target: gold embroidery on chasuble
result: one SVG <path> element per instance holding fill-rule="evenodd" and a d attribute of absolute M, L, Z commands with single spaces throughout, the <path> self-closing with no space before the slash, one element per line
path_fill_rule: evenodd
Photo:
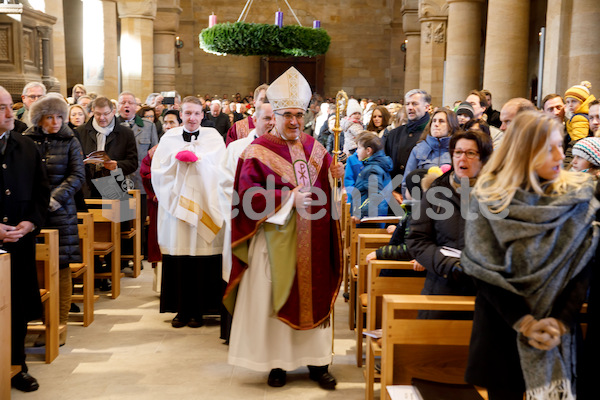
<path fill-rule="evenodd" d="M 282 178 L 291 183 L 295 182 L 293 165 L 281 156 L 273 151 L 261 145 L 249 145 L 241 156 L 245 160 L 254 158 L 258 160 L 269 168 Z"/>
<path fill-rule="evenodd" d="M 299 296 L 299 322 L 301 328 L 311 327 L 313 323 L 312 284 L 311 220 L 302 217 L 298 212 L 297 215 L 297 273 Z M 303 146 L 300 140 L 296 140 L 287 142 L 288 147 L 294 168 L 296 185 L 310 188 L 314 182 L 313 177 L 309 175 L 309 170 Z M 311 211 L 308 208 L 306 212 Z"/>
<path fill-rule="evenodd" d="M 241 139 L 247 137 L 250 131 L 249 125 L 249 121 L 247 120 L 251 117 L 247 117 L 243 119 L 242 119 L 236 128 L 237 139 Z"/>

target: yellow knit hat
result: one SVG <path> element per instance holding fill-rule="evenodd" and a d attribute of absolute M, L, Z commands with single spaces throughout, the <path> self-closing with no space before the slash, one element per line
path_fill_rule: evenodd
<path fill-rule="evenodd" d="M 576 85 L 568 89 L 565 94 L 565 99 L 571 97 L 580 101 L 583 103 L 590 95 L 590 90 L 592 86 L 589 81 L 581 81 L 580 85 Z"/>

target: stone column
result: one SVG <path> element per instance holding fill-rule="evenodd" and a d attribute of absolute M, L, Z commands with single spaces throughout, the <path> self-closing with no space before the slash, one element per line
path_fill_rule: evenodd
<path fill-rule="evenodd" d="M 56 23 L 52 28 L 52 43 L 53 63 L 52 74 L 60 83 L 60 93 L 65 97 L 71 93 L 67 93 L 67 80 L 66 61 L 65 38 L 63 6 L 63 0 L 45 0 L 46 10 L 51 10 L 51 14 L 56 18 Z"/>
<path fill-rule="evenodd" d="M 569 59 L 561 61 L 568 67 L 568 76 L 564 84 L 562 89 L 559 93 L 563 94 L 572 85 L 579 84 L 583 79 L 592 82 L 592 91 L 598 99 L 600 91 L 600 49 L 598 46 L 598 38 L 600 38 L 600 3 L 596 0 L 580 0 L 572 2 L 572 11 L 570 37 L 570 44 Z"/>
<path fill-rule="evenodd" d="M 442 100 L 443 92 L 444 67 L 446 40 L 446 29 L 448 14 L 448 5 L 445 0 L 419 0 L 419 20 L 421 24 L 420 78 L 419 88 L 427 91 L 432 97 L 432 105 L 437 106 L 443 106 Z"/>
<path fill-rule="evenodd" d="M 175 46 L 175 42 L 179 25 L 179 17 L 182 11 L 179 0 L 162 0 L 158 6 L 156 19 L 154 21 L 154 92 L 167 91 L 175 90 L 175 74 L 180 65 L 176 65 L 176 55 L 179 50 Z M 192 43 L 187 43 L 183 42 L 185 46 L 192 46 Z"/>
<path fill-rule="evenodd" d="M 486 46 L 484 70 L 484 88 L 491 92 L 498 110 L 508 100 L 515 97 L 528 97 L 528 68 L 529 18 L 530 2 L 518 0 L 489 0 L 486 40 Z"/>
<path fill-rule="evenodd" d="M 418 0 L 403 0 L 402 13 L 402 23 L 406 38 L 405 42 L 406 46 L 406 53 L 404 90 L 405 92 L 419 87 L 420 63 L 420 43 L 421 27 L 418 18 Z"/>
<path fill-rule="evenodd" d="M 157 6 L 156 0 L 146 0 L 142 1 L 130 0 L 119 0 L 118 5 L 119 16 L 121 23 L 120 48 L 121 62 L 121 90 L 132 92 L 141 99 L 154 91 L 154 20 L 156 16 Z"/>
<path fill-rule="evenodd" d="M 405 74 L 405 60 L 406 54 L 402 49 L 405 39 L 402 22 L 402 3 L 398 1 L 392 2 L 392 9 L 391 11 L 392 19 L 390 23 L 390 52 L 390 79 L 391 97 L 394 101 L 398 101 L 403 97 L 405 92 L 404 88 Z"/>
<path fill-rule="evenodd" d="M 116 98 L 118 94 L 118 74 L 116 5 L 115 0 L 89 1 L 83 2 L 84 26 L 84 49 L 83 53 L 84 59 L 84 84 L 87 90 L 111 98 Z"/>
<path fill-rule="evenodd" d="M 52 34 L 52 28 L 49 26 L 38 26 L 37 29 L 41 39 L 42 66 L 42 81 L 47 87 L 52 86 L 51 75 L 50 77 L 51 65 L 51 60 L 52 56 L 51 51 L 50 42 Z"/>
<path fill-rule="evenodd" d="M 451 104 L 456 100 L 464 100 L 469 90 L 479 89 L 481 40 L 482 15 L 481 8 L 484 0 L 447 0 L 449 5 L 448 17 L 446 57 L 446 68 L 444 84 L 444 104 Z"/>

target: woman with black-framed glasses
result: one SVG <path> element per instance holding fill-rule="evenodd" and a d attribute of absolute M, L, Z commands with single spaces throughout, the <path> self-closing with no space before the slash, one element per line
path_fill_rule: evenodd
<path fill-rule="evenodd" d="M 449 144 L 449 151 L 451 156 L 452 168 L 434 181 L 425 194 L 411 193 L 413 199 L 420 200 L 420 212 L 413 212 L 410 224 L 411 229 L 406 241 L 410 253 L 427 271 L 426 280 L 421 295 L 475 295 L 475 288 L 470 278 L 463 275 L 460 263 L 460 253 L 451 249 L 461 251 L 465 244 L 464 232 L 471 188 L 474 184 L 481 169 L 493 152 L 491 137 L 480 131 L 471 130 L 466 132 L 460 131 L 453 135 Z M 442 318 L 451 316 L 447 312 L 433 311 L 419 311 L 419 318 Z M 461 318 L 453 313 L 451 318 Z"/>

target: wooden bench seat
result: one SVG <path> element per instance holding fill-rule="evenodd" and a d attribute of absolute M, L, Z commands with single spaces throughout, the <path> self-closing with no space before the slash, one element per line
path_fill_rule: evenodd
<path fill-rule="evenodd" d="M 383 295 L 382 324 L 381 369 L 381 400 L 389 399 L 386 386 L 394 384 L 406 385 L 411 383 L 412 377 L 445 383 L 464 383 L 464 376 L 468 358 L 468 352 L 473 320 L 440 320 L 408 318 L 404 311 L 433 310 L 456 311 L 474 311 L 475 296 L 393 295 Z M 371 341 L 371 346 L 377 346 L 376 341 Z"/>
<path fill-rule="evenodd" d="M 367 331 L 371 331 L 381 328 L 382 312 L 382 300 L 384 295 L 389 294 L 419 294 L 424 286 L 425 276 L 409 276 L 413 274 L 416 275 L 413 269 L 412 263 L 403 261 L 383 260 L 373 260 L 368 264 L 367 275 L 367 293 L 361 296 L 367 309 L 366 316 L 366 327 Z M 365 372 L 366 390 L 365 399 L 370 400 L 374 399 L 374 383 L 381 378 L 375 369 L 375 358 L 381 356 L 381 344 L 376 344 L 375 338 L 367 337 L 366 342 L 366 363 Z M 407 276 L 400 277 L 396 276 L 381 276 L 382 270 L 388 270 L 402 272 Z M 417 313 L 413 311 L 405 312 L 406 317 L 416 318 Z"/>
<path fill-rule="evenodd" d="M 80 248 L 82 256 L 82 263 L 70 263 L 71 275 L 77 289 L 81 285 L 81 294 L 73 293 L 72 298 L 72 302 L 77 303 L 83 303 L 83 326 L 87 328 L 94 320 L 94 302 L 100 297 L 94 295 L 94 227 L 93 216 L 91 213 L 77 212 Z"/>
<path fill-rule="evenodd" d="M 59 334 L 61 331 L 59 324 L 59 234 L 58 230 L 48 229 L 42 229 L 40 233 L 37 237 L 38 243 L 36 243 L 36 258 L 38 273 L 38 281 L 40 289 L 40 295 L 44 308 L 44 318 L 42 323 L 29 323 L 27 331 L 30 333 L 45 334 L 45 362 L 50 363 L 59 355 Z M 62 327 L 63 331 L 67 327 Z"/>

